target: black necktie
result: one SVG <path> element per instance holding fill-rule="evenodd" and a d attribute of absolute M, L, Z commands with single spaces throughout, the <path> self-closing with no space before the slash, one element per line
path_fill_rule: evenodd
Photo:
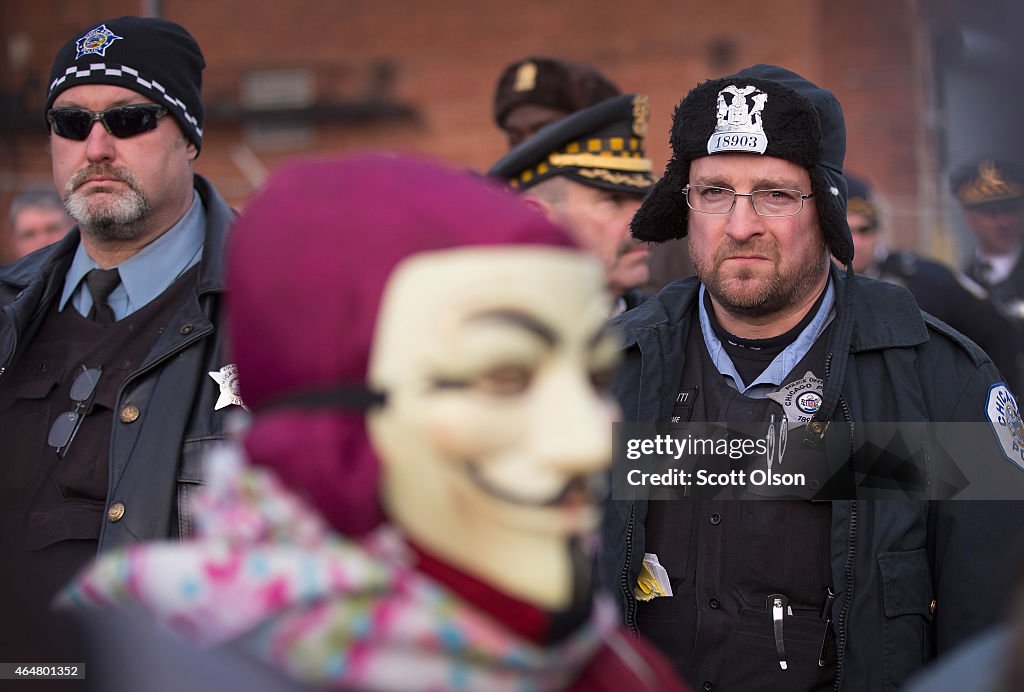
<path fill-rule="evenodd" d="M 988 260 L 977 258 L 975 262 L 975 272 L 978 282 L 984 286 L 990 286 L 992 283 L 991 279 L 994 268 L 993 264 Z"/>
<path fill-rule="evenodd" d="M 107 270 L 95 269 L 88 272 L 84 278 L 93 300 L 93 305 L 88 315 L 88 319 L 104 324 L 108 324 L 115 321 L 114 313 L 107 302 L 108 297 L 120 282 L 120 278 L 117 268 Z"/>

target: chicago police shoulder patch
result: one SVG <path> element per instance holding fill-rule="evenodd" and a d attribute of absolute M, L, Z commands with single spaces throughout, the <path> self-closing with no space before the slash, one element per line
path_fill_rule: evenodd
<path fill-rule="evenodd" d="M 1024 425 L 1016 399 L 1004 384 L 1000 382 L 995 384 L 990 387 L 986 404 L 985 414 L 992 427 L 1001 449 L 1007 459 L 1024 470 Z"/>

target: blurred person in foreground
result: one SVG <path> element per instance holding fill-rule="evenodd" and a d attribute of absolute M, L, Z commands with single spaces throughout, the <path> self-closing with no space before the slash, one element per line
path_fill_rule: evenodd
<path fill-rule="evenodd" d="M 197 539 L 189 543 L 139 546 L 98 561 L 65 597 L 71 602 L 144 613 L 203 648 L 221 646 L 304 684 L 387 690 L 680 689 L 665 661 L 618 625 L 613 606 L 590 587 L 591 552 L 610 455 L 610 426 L 616 409 L 605 388 L 615 364 L 617 338 L 606 330 L 600 267 L 555 226 L 520 201 L 470 175 L 416 159 L 370 155 L 339 161 L 303 162 L 281 169 L 245 209 L 229 257 L 231 325 L 242 393 L 253 415 L 242 446 L 217 451 L 209 462 L 209 485 L 201 491 Z"/>
<path fill-rule="evenodd" d="M 198 460 L 204 448 L 221 437 L 224 417 L 241 403 L 231 388 L 234 368 L 225 362 L 221 328 L 222 248 L 233 213 L 211 184 L 193 171 L 203 140 L 202 71 L 205 64 L 200 48 L 184 27 L 162 19 L 128 17 L 113 18 L 75 34 L 58 50 L 53 63 L 44 112 L 55 184 L 77 225 L 62 240 L 0 270 L 0 451 L 0 550 L 5 561 L 2 590 L 11 603 L 0 647 L 9 660 L 38 661 L 75 660 L 57 647 L 63 627 L 49 623 L 44 605 L 95 553 L 143 540 L 187 535 L 192 524 L 188 496 L 200 481 Z"/>
<path fill-rule="evenodd" d="M 587 64 L 551 57 L 531 56 L 512 63 L 503 70 L 496 85 L 493 100 L 493 113 L 496 124 L 506 134 L 510 148 L 514 148 L 544 127 L 573 113 L 620 94 L 619 88 L 597 69 Z"/>
<path fill-rule="evenodd" d="M 688 684 L 708 690 L 893 690 L 929 658 L 991 622 L 1005 595 L 994 579 L 1006 546 L 1020 531 L 1020 502 L 927 502 L 934 497 L 1023 498 L 1024 461 L 1018 452 L 1024 431 L 1015 401 L 986 354 L 953 329 L 922 313 L 906 288 L 854 275 L 852 242 L 846 219 L 845 128 L 841 106 L 830 92 L 781 67 L 758 65 L 693 88 L 675 110 L 671 139 L 673 157 L 631 223 L 635 238 L 652 242 L 686 236 L 698 276 L 678 281 L 611 323 L 625 331 L 624 364 L 614 384 L 626 421 L 683 439 L 703 430 L 762 450 L 742 457 L 707 454 L 682 459 L 695 480 L 707 469 L 727 471 L 720 485 L 679 483 L 650 488 L 621 482 L 630 464 L 613 468 L 613 492 L 602 533 L 600 581 L 616 590 L 626 623 L 664 650 Z M 734 462 L 751 475 L 729 480 Z M 663 571 L 652 589 L 650 564 Z M 830 261 L 830 254 L 847 267 L 844 273 Z"/>
<path fill-rule="evenodd" d="M 63 238 L 76 223 L 66 212 L 60 195 L 52 188 L 29 188 L 16 195 L 12 201 L 9 214 L 12 247 L 15 255 L 15 259 L 19 259 L 37 250 L 52 244 Z"/>
<path fill-rule="evenodd" d="M 858 274 L 905 286 L 914 296 L 921 309 L 942 320 L 978 344 L 992 359 L 1012 391 L 1017 394 L 1021 382 L 1018 361 L 1021 344 L 1012 322 L 994 306 L 986 289 L 963 273 L 910 251 L 890 251 L 886 246 L 886 235 L 880 209 L 866 180 L 846 172 L 845 176 L 849 190 L 847 218 L 854 246 L 853 268 Z"/>
<path fill-rule="evenodd" d="M 630 237 L 629 222 L 653 183 L 651 164 L 644 151 L 649 112 L 646 95 L 625 93 L 589 107 L 546 127 L 517 146 L 492 166 L 487 175 L 501 180 L 522 194 L 527 203 L 570 231 L 578 243 L 594 253 L 604 265 L 607 288 L 615 299 L 611 314 L 618 314 L 639 305 L 645 297 L 640 289 L 649 279 L 648 247 Z"/>

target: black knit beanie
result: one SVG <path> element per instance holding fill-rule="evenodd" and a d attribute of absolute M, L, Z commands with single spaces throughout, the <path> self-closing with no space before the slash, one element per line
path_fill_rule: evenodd
<path fill-rule="evenodd" d="M 631 225 L 633 236 L 642 241 L 660 242 L 686 236 L 688 211 L 682 189 L 688 182 L 690 161 L 701 157 L 730 152 L 756 153 L 788 160 L 808 170 L 821 226 L 831 253 L 845 265 L 853 259 L 852 239 L 846 220 L 847 185 L 841 171 L 845 155 L 845 125 L 840 104 L 832 93 L 815 85 L 791 71 L 772 65 L 756 65 L 724 78 L 704 82 L 689 92 L 676 109 L 670 139 L 673 155 L 662 178 L 656 184 L 634 217 Z"/>
<path fill-rule="evenodd" d="M 203 107 L 200 97 L 204 59 L 196 40 L 182 26 L 162 19 L 127 16 L 108 20 L 76 35 L 58 51 L 51 70 L 49 88 L 44 112 L 49 110 L 57 96 L 65 90 L 84 84 L 108 84 L 128 88 L 167 108 L 187 138 L 200 150 L 203 130 Z"/>

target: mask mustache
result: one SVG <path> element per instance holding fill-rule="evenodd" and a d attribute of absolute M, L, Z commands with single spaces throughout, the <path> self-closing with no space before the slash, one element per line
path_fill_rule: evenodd
<path fill-rule="evenodd" d="M 551 499 L 543 503 L 543 506 L 556 506 L 562 503 L 573 494 L 581 494 L 589 500 L 598 504 L 602 503 L 608 493 L 608 485 L 602 473 L 585 476 L 576 476 L 569 480 L 558 494 Z"/>

